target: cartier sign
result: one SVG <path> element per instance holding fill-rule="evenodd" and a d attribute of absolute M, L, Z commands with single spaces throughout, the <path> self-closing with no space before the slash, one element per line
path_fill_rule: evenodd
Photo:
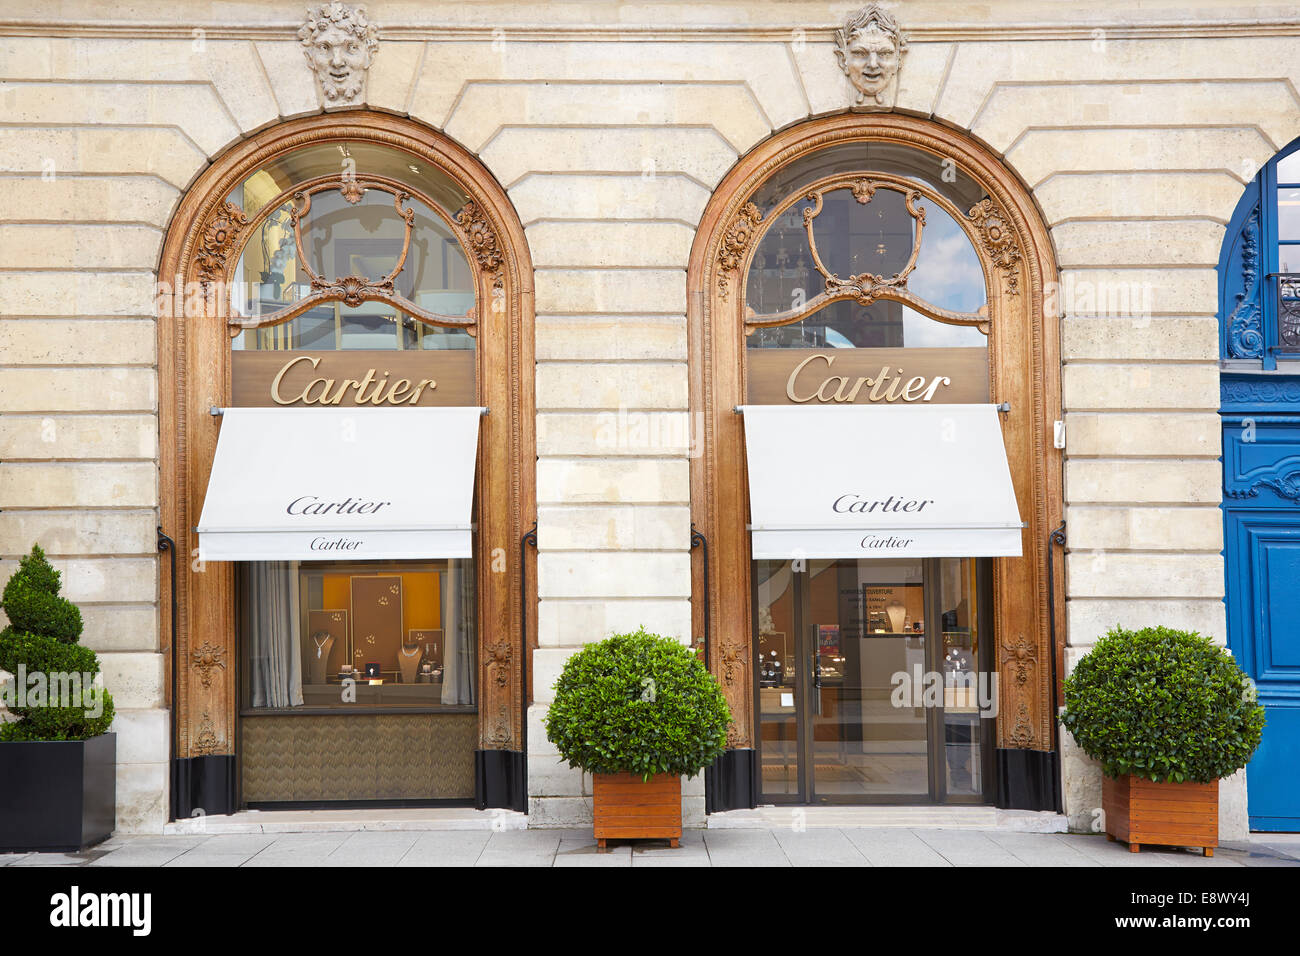
<path fill-rule="evenodd" d="M 977 348 L 781 349 L 751 349 L 748 354 L 748 401 L 757 404 L 951 404 L 988 402 L 987 351 Z"/>
<path fill-rule="evenodd" d="M 327 351 L 236 351 L 232 352 L 232 399 L 235 407 L 423 407 L 473 404 L 475 400 L 475 354 L 473 350 L 405 351 L 358 350 L 353 352 Z"/>

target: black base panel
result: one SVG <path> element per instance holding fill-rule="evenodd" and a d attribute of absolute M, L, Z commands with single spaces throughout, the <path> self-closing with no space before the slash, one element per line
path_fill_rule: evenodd
<path fill-rule="evenodd" d="M 732 749 L 724 752 L 712 765 L 705 769 L 706 803 L 706 814 L 738 809 L 749 809 L 757 806 L 757 752 L 753 749 Z"/>
<path fill-rule="evenodd" d="M 1004 809 L 1019 809 L 1061 812 L 1058 754 L 1053 751 L 999 748 L 995 751 L 996 807 Z"/>
<path fill-rule="evenodd" d="M 0 743 L 0 852 L 25 851 L 77 851 L 108 839 L 115 827 L 116 789 L 116 735 L 110 733 L 79 741 L 23 741 Z"/>
<path fill-rule="evenodd" d="M 479 809 L 498 808 L 527 813 L 528 809 L 527 793 L 526 755 L 519 751 L 499 750 L 475 750 L 475 807 Z"/>
<path fill-rule="evenodd" d="M 204 815 L 227 815 L 238 811 L 235 778 L 236 763 L 234 755 L 211 755 L 205 756 L 173 759 L 171 778 L 171 816 L 173 820 L 190 819 L 198 810 Z"/>

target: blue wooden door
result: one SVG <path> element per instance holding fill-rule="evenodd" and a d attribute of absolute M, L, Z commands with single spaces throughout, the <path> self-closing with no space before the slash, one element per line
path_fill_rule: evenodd
<path fill-rule="evenodd" d="M 1252 830 L 1300 831 L 1300 418 L 1264 415 L 1224 416 L 1223 452 L 1226 585 L 1229 647 L 1254 682 L 1267 715 L 1262 744 L 1247 768 L 1248 804 Z"/>

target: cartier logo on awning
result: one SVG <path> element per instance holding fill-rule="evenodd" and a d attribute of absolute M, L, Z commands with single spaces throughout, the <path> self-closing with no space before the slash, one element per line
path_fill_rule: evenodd
<path fill-rule="evenodd" d="M 820 405 L 742 405 L 749 489 L 751 548 L 755 560 L 828 559 L 869 555 L 873 557 L 1020 557 L 1024 533 L 1006 455 L 997 406 L 990 404 L 841 404 Z"/>
<path fill-rule="evenodd" d="M 854 494 L 845 494 L 836 498 L 832 505 L 832 511 L 839 513 L 861 514 L 868 513 L 906 513 L 921 512 L 927 504 L 934 504 L 934 499 L 910 499 L 892 496 L 882 500 L 864 498 Z"/>
<path fill-rule="evenodd" d="M 363 560 L 405 560 L 470 557 L 473 553 L 471 517 L 479 430 L 485 408 L 473 406 L 429 408 L 225 408 L 219 417 L 217 445 L 197 527 L 200 559 L 207 561 L 318 560 L 335 554 Z"/>

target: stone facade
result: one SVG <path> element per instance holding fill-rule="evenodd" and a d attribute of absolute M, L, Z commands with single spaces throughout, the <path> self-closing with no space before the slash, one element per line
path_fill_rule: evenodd
<path fill-rule="evenodd" d="M 850 108 L 853 92 L 834 55 L 834 34 L 849 6 L 803 2 L 619 5 L 547 4 L 545 24 L 531 6 L 374 1 L 368 6 L 382 37 L 359 106 L 412 116 L 468 147 L 505 186 L 525 227 L 536 269 L 540 638 L 530 732 L 533 825 L 573 824 L 589 818 L 590 781 L 560 766 L 540 727 L 552 684 L 571 649 L 625 627 L 690 637 L 688 440 L 675 425 L 687 409 L 686 269 L 689 250 L 710 192 L 739 157 L 779 128 Z M 894 107 L 967 132 L 1000 154 L 1036 197 L 1062 267 L 1068 628 L 1072 658 L 1113 624 L 1167 623 L 1224 637 L 1215 269 L 1226 220 L 1256 169 L 1300 132 L 1300 31 L 1285 9 L 1224 2 L 1066 5 L 1028 0 L 966 5 L 915 0 L 890 6 L 910 38 Z M 157 832 L 166 820 L 168 741 L 158 623 L 158 406 L 153 291 L 162 240 L 182 192 L 211 159 L 256 130 L 328 107 L 295 37 L 301 8 L 290 4 L 235 5 L 232 20 L 214 18 L 212 4 L 180 0 L 144 13 L 83 0 L 60 4 L 57 23 L 35 5 L 0 2 L 0 168 L 6 177 L 0 236 L 0 577 L 38 539 L 61 568 L 118 703 L 120 829 Z M 1075 827 L 1089 827 L 1100 796 L 1096 769 L 1067 751 L 1067 810 Z M 647 443 L 610 441 L 610 415 L 624 412 L 666 422 Z M 1225 839 L 1245 830 L 1244 783 L 1225 786 Z M 702 783 L 687 785 L 691 820 L 703 817 Z"/>

